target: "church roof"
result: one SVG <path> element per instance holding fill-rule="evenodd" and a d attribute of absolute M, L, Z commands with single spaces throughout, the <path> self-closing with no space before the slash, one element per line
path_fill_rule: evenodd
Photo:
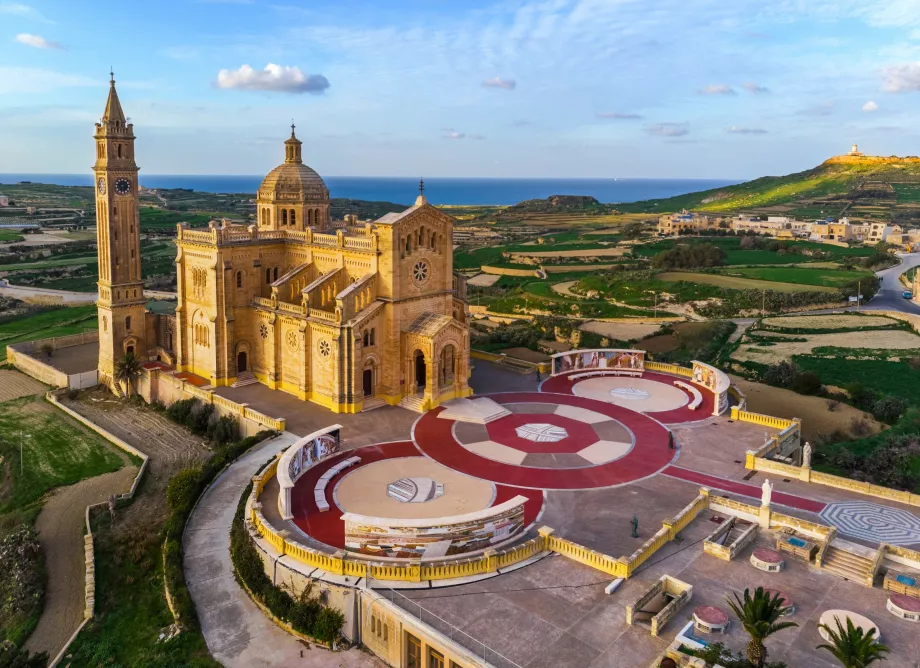
<path fill-rule="evenodd" d="M 287 200 L 293 202 L 302 201 L 327 203 L 329 198 L 329 191 L 321 176 L 314 170 L 302 162 L 301 151 L 302 142 L 295 137 L 293 124 L 290 138 L 285 141 L 285 162 L 272 170 L 263 181 L 259 190 L 259 198 Z"/>
<path fill-rule="evenodd" d="M 441 330 L 450 325 L 453 320 L 451 316 L 427 312 L 420 315 L 410 326 L 403 331 L 410 333 L 430 338 L 438 334 Z"/>
<path fill-rule="evenodd" d="M 119 121 L 123 124 L 127 121 L 122 109 L 115 86 L 114 74 L 110 81 L 110 89 L 103 118 L 103 121 Z"/>

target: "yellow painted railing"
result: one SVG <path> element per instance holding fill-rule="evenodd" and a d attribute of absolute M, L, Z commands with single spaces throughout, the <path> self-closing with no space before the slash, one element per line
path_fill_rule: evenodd
<path fill-rule="evenodd" d="M 731 410 L 731 419 L 740 421 L 749 422 L 778 429 L 785 429 L 795 423 L 794 420 L 770 416 L 753 412 L 740 410 L 734 405 Z"/>
<path fill-rule="evenodd" d="M 626 569 L 624 563 L 612 557 L 578 544 L 553 535 L 551 529 L 543 528 L 540 532 L 546 540 L 546 548 L 573 560 L 616 577 L 626 577 Z"/>
<path fill-rule="evenodd" d="M 692 369 L 679 366 L 674 364 L 646 361 L 644 365 L 645 370 L 672 374 L 690 378 L 692 375 Z"/>

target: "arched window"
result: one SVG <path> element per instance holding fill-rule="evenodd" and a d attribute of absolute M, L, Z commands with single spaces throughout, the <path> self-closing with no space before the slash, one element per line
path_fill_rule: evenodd
<path fill-rule="evenodd" d="M 117 157 L 120 158 L 122 157 L 122 147 L 119 143 L 117 146 Z"/>
<path fill-rule="evenodd" d="M 243 276 L 242 271 L 237 271 L 236 274 L 236 287 L 238 288 L 242 288 Z"/>
<path fill-rule="evenodd" d="M 265 275 L 265 283 L 270 285 L 271 281 L 271 269 L 267 267 Z"/>
<path fill-rule="evenodd" d="M 363 334 L 363 346 L 368 346 L 370 340 L 369 335 L 369 331 L 365 330 Z"/>
<path fill-rule="evenodd" d="M 131 328 L 132 319 L 131 316 L 126 316 L 125 321 L 125 326 L 127 330 L 130 330 Z"/>
<path fill-rule="evenodd" d="M 273 271 L 274 280 L 277 281 L 278 279 L 278 267 L 275 267 Z"/>
<path fill-rule="evenodd" d="M 405 240 L 405 252 L 410 254 L 411 250 L 411 243 L 410 238 L 408 235 Z"/>
<path fill-rule="evenodd" d="M 290 209 L 290 223 L 293 227 L 296 223 L 296 211 L 292 209 L 291 211 Z"/>
<path fill-rule="evenodd" d="M 424 236 L 424 228 L 420 227 L 418 231 L 417 247 L 418 246 L 423 246 Z"/>
<path fill-rule="evenodd" d="M 436 249 L 436 233 L 432 233 L 431 236 L 430 241 L 430 245 L 432 249 Z"/>
<path fill-rule="evenodd" d="M 287 225 L 287 210 L 282 210 L 282 216 L 281 225 Z"/>
<path fill-rule="evenodd" d="M 372 328 L 370 334 L 370 344 L 371 346 L 375 345 L 375 328 Z"/>

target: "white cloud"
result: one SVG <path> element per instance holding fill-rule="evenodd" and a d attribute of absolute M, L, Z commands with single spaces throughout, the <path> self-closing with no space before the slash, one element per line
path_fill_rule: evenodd
<path fill-rule="evenodd" d="M 768 133 L 767 129 L 738 126 L 731 126 L 724 129 L 726 132 L 734 134 L 761 135 Z"/>
<path fill-rule="evenodd" d="M 43 93 L 60 88 L 92 86 L 103 86 L 103 80 L 77 75 L 66 74 L 38 68 L 16 67 L 6 67 L 0 66 L 0 93 Z"/>
<path fill-rule="evenodd" d="M 632 120 L 641 119 L 641 115 L 633 113 L 613 112 L 602 112 L 595 114 L 598 119 Z"/>
<path fill-rule="evenodd" d="M 443 138 L 448 139 L 464 139 L 466 136 L 466 134 L 453 128 L 447 127 L 443 129 Z"/>
<path fill-rule="evenodd" d="M 751 93 L 755 94 L 768 93 L 769 89 L 766 87 L 758 84 L 754 82 L 745 82 L 740 86 L 745 90 Z"/>
<path fill-rule="evenodd" d="M 516 81 L 513 79 L 506 79 L 499 77 L 493 77 L 482 82 L 483 87 L 490 88 L 499 88 L 504 90 L 511 91 L 516 88 Z"/>
<path fill-rule="evenodd" d="M 648 126 L 644 129 L 648 134 L 661 137 L 680 137 L 689 134 L 689 123 L 685 122 L 681 123 L 665 122 Z"/>
<path fill-rule="evenodd" d="M 328 79 L 320 74 L 305 75 L 298 67 L 283 66 L 270 63 L 263 70 L 258 71 L 245 64 L 236 70 L 223 69 L 218 73 L 217 84 L 218 88 L 245 90 L 321 94 L 330 86 Z"/>
<path fill-rule="evenodd" d="M 913 92 L 920 91 L 920 62 L 914 62 L 888 66 L 882 70 L 883 86 L 884 90 L 891 92 Z"/>
<path fill-rule="evenodd" d="M 30 6 L 18 3 L 12 3 L 0 2 L 0 14 L 8 14 L 34 20 L 45 23 L 53 23 L 36 9 Z"/>
<path fill-rule="evenodd" d="M 867 101 L 862 107 L 863 112 L 874 112 L 878 110 L 880 106 L 876 102 L 872 101 Z"/>
<path fill-rule="evenodd" d="M 734 89 L 725 84 L 711 84 L 698 91 L 700 94 L 709 95 L 735 95 L 736 93 Z"/>
<path fill-rule="evenodd" d="M 22 33 L 15 36 L 15 41 L 22 44 L 36 48 L 54 50 L 59 50 L 65 48 L 60 42 L 48 40 L 40 36 L 27 33 Z"/>

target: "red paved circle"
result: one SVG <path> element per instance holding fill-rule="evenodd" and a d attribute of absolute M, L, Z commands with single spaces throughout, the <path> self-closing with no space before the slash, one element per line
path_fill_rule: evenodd
<path fill-rule="evenodd" d="M 340 453 L 307 470 L 297 482 L 291 493 L 291 507 L 295 525 L 314 539 L 336 549 L 344 549 L 344 523 L 341 518 L 344 511 L 335 504 L 333 491 L 342 478 L 356 468 L 347 469 L 330 480 L 326 487 L 326 501 L 331 509 L 321 512 L 314 501 L 314 487 L 321 476 L 334 465 L 346 458 L 357 456 L 361 458 L 361 466 L 388 459 L 419 456 L 419 452 L 411 441 L 404 441 L 367 446 Z M 529 498 L 525 505 L 525 526 L 534 523 L 542 508 L 544 499 L 541 491 L 517 488 L 504 485 L 496 485 L 496 494 L 492 505 L 498 505 L 519 495 Z"/>
<path fill-rule="evenodd" d="M 513 414 L 486 425 L 491 440 L 527 453 L 576 453 L 601 439 L 589 424 L 566 417 L 549 414 L 528 414 Z M 565 429 L 567 436 L 557 442 L 539 442 L 520 437 L 516 432 L 518 428 L 530 424 L 549 424 Z"/>
<path fill-rule="evenodd" d="M 669 432 L 662 424 L 647 416 L 610 403 L 569 395 L 527 392 L 485 395 L 500 404 L 527 403 L 542 403 L 580 407 L 606 416 L 620 423 L 633 433 L 635 446 L 624 457 L 599 465 L 580 468 L 553 469 L 518 466 L 491 460 L 469 451 L 456 441 L 452 433 L 453 421 L 436 417 L 444 408 L 438 408 L 423 415 L 415 424 L 413 437 L 418 447 L 423 453 L 447 467 L 472 476 L 502 484 L 541 489 L 586 489 L 619 485 L 645 478 L 661 471 L 676 457 L 678 451 L 668 448 Z M 530 414 L 529 422 L 542 422 L 545 414 Z M 489 425 L 495 425 L 513 416 L 506 416 Z"/>
<path fill-rule="evenodd" d="M 794 603 L 790 596 L 786 593 L 779 590 L 773 589 L 764 589 L 765 593 L 769 595 L 772 598 L 778 595 L 784 607 L 795 608 Z"/>
<path fill-rule="evenodd" d="M 781 554 L 771 549 L 765 548 L 756 548 L 753 552 L 754 557 L 761 562 L 774 564 L 783 562 L 784 560 Z"/>
<path fill-rule="evenodd" d="M 903 594 L 893 594 L 889 596 L 889 598 L 893 604 L 905 612 L 920 613 L 920 600 Z"/>
<path fill-rule="evenodd" d="M 723 626 L 728 624 L 729 619 L 727 614 L 719 608 L 712 606 L 699 606 L 694 611 L 694 616 L 702 622 L 710 626 Z"/>
<path fill-rule="evenodd" d="M 649 415 L 662 422 L 668 424 L 697 421 L 705 419 L 713 414 L 715 399 L 713 392 L 699 385 L 694 385 L 702 394 L 703 402 L 697 409 L 691 410 L 686 406 L 668 411 L 650 412 Z M 551 393 L 573 394 L 572 387 L 580 381 L 571 381 L 571 375 L 576 375 L 585 371 L 581 370 L 564 375 L 553 376 L 542 383 L 539 391 Z M 673 387 L 674 380 L 679 380 L 690 383 L 690 379 L 657 372 L 644 371 L 641 379 L 659 382 Z M 688 402 L 694 398 L 685 389 L 678 388 L 688 396 Z"/>

